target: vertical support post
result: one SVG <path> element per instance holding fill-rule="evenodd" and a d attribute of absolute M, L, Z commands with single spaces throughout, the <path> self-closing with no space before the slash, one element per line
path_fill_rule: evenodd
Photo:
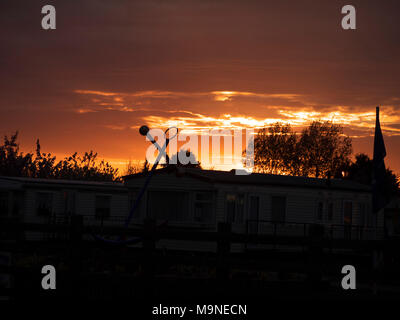
<path fill-rule="evenodd" d="M 83 217 L 80 215 L 74 215 L 71 217 L 70 242 L 70 286 L 70 296 L 75 298 L 79 298 L 78 294 L 80 292 L 79 288 L 81 287 L 80 275 L 82 267 L 82 244 L 83 222 Z"/>
<path fill-rule="evenodd" d="M 229 277 L 229 272 L 230 274 L 229 265 L 227 259 L 229 258 L 231 243 L 231 224 L 229 223 L 220 222 L 218 225 L 218 231 L 217 254 L 217 278 L 219 282 L 225 282 Z"/>
<path fill-rule="evenodd" d="M 73 245 L 74 244 L 80 244 L 81 240 L 82 242 L 83 224 L 83 217 L 80 215 L 73 215 L 71 218 L 71 230 L 70 239 Z"/>
<path fill-rule="evenodd" d="M 154 284 L 155 263 L 154 259 L 155 243 L 155 221 L 150 218 L 145 218 L 144 223 L 144 233 L 145 231 L 143 242 L 143 256 L 144 280 L 145 278 L 144 287 L 145 291 L 147 295 L 151 296 L 153 292 Z"/>
<path fill-rule="evenodd" d="M 246 234 L 245 247 L 245 251 L 246 253 L 248 248 L 248 244 L 249 228 L 249 221 L 247 218 L 246 223 Z"/>
<path fill-rule="evenodd" d="M 383 248 L 375 244 L 375 245 L 372 252 L 372 266 L 373 282 L 372 287 L 373 293 L 374 295 L 378 294 L 379 286 L 382 280 L 382 277 L 384 269 L 384 255 Z"/>
<path fill-rule="evenodd" d="M 323 256 L 323 248 L 321 244 L 323 237 L 324 233 L 324 229 L 322 225 L 314 224 L 310 225 L 309 234 L 309 243 L 308 266 L 308 279 L 311 287 L 317 287 L 321 284 L 323 263 L 322 264 Z"/>

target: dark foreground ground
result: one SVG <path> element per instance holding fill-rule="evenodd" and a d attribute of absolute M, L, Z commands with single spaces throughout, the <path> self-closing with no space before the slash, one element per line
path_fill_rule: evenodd
<path fill-rule="evenodd" d="M 325 240 L 316 234 L 298 239 L 231 234 L 223 229 L 213 233 L 197 233 L 185 230 L 135 230 L 131 232 L 142 237 L 141 243 L 137 247 L 109 244 L 95 240 L 89 235 L 94 229 L 86 229 L 81 226 L 46 226 L 3 224 L 5 240 L 0 241 L 0 252 L 9 254 L 10 258 L 8 262 L 0 264 L 1 288 L 0 296 L 4 299 L 17 302 L 36 301 L 101 301 L 116 302 L 127 301 L 142 308 L 149 308 L 161 304 L 194 304 L 205 303 L 218 304 L 227 303 L 248 304 L 260 309 L 274 301 L 330 301 L 334 300 L 347 301 L 388 301 L 400 299 L 400 247 L 397 240 L 372 241 L 335 241 Z M 157 249 L 157 244 L 161 237 L 168 237 L 180 241 L 216 241 L 216 252 L 203 252 L 196 250 L 179 251 L 170 249 Z M 40 284 L 44 275 L 40 272 L 44 265 L 53 265 L 56 270 L 56 290 L 44 290 Z M 341 283 L 344 276 L 341 272 L 343 265 L 353 265 L 356 270 L 356 290 L 343 290 Z M 28 228 L 48 233 L 49 239 L 40 241 L 30 241 L 25 237 L 18 237 L 19 232 Z M 245 250 L 237 252 L 231 250 L 231 243 L 245 243 Z M 260 243 L 263 249 L 251 247 L 250 241 Z M 110 229 L 110 232 L 119 233 L 120 229 Z M 378 261 L 373 257 L 377 254 L 381 257 Z"/>

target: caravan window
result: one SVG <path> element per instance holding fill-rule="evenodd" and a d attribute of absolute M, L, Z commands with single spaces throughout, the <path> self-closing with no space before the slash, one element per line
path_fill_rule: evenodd
<path fill-rule="evenodd" d="M 7 216 L 8 214 L 8 192 L 0 192 L 0 216 Z"/>
<path fill-rule="evenodd" d="M 277 222 L 283 222 L 285 221 L 286 209 L 286 196 L 272 196 L 271 199 L 271 215 L 272 221 Z"/>
<path fill-rule="evenodd" d="M 110 217 L 111 205 L 111 196 L 105 195 L 96 195 L 95 204 L 95 218 L 98 219 L 102 220 L 107 219 Z"/>
<path fill-rule="evenodd" d="M 333 210 L 334 212 L 333 202 L 331 202 L 328 204 L 328 208 L 327 219 L 330 221 L 334 220 L 333 219 Z"/>
<path fill-rule="evenodd" d="M 128 201 L 129 211 L 133 207 L 137 199 L 138 194 L 137 190 L 133 190 L 128 192 Z M 144 201 L 144 196 L 143 194 L 141 201 Z"/>
<path fill-rule="evenodd" d="M 21 191 L 13 191 L 12 195 L 13 203 L 11 214 L 15 217 L 19 216 L 22 212 L 23 204 L 24 203 L 23 192 Z"/>
<path fill-rule="evenodd" d="M 76 204 L 76 192 L 72 190 L 65 190 L 64 193 L 64 213 L 67 215 L 71 215 L 75 214 Z"/>
<path fill-rule="evenodd" d="M 144 206 L 146 202 L 146 196 L 144 193 L 142 196 L 138 207 L 136 207 L 134 213 L 132 217 L 134 219 L 138 219 L 142 218 L 142 214 L 144 211 Z M 128 194 L 128 212 L 130 213 L 137 200 L 138 194 L 139 196 L 140 191 L 136 190 L 130 190 Z"/>
<path fill-rule="evenodd" d="M 322 201 L 319 201 L 317 207 L 317 220 L 323 220 L 323 215 L 324 205 Z"/>
<path fill-rule="evenodd" d="M 244 203 L 244 195 L 242 194 L 227 194 L 226 197 L 226 206 L 227 222 L 232 223 L 243 223 Z"/>
<path fill-rule="evenodd" d="M 152 218 L 160 220 L 166 220 L 176 222 L 182 222 L 189 221 L 190 217 L 189 212 L 189 195 L 187 192 L 171 191 L 150 191 L 149 194 L 148 203 L 149 213 Z"/>
<path fill-rule="evenodd" d="M 212 205 L 213 196 L 212 198 L 212 192 L 198 192 L 195 194 L 194 211 L 194 220 L 198 222 L 209 223 L 213 222 Z"/>
<path fill-rule="evenodd" d="M 365 203 L 359 203 L 359 225 L 361 226 L 365 226 L 367 224 L 366 221 L 366 207 Z"/>
<path fill-rule="evenodd" d="M 42 192 L 38 192 L 36 195 L 36 214 L 40 216 L 50 216 L 52 212 L 53 193 Z"/>
<path fill-rule="evenodd" d="M 350 201 L 344 201 L 343 214 L 343 223 L 346 225 L 351 225 L 352 223 L 352 218 L 353 212 L 352 202 Z"/>
<path fill-rule="evenodd" d="M 258 233 L 259 227 L 259 205 L 260 207 L 259 201 L 259 197 L 257 196 L 250 196 L 250 201 L 249 205 L 248 218 L 247 224 L 249 233 L 254 234 Z"/>

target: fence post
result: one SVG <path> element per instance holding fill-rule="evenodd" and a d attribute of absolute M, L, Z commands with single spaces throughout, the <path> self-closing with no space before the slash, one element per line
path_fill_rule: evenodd
<path fill-rule="evenodd" d="M 81 290 L 79 289 L 82 285 L 80 277 L 82 266 L 82 244 L 83 222 L 83 217 L 80 215 L 74 215 L 71 217 L 70 234 L 70 287 L 70 297 L 79 298 L 78 294 Z"/>
<path fill-rule="evenodd" d="M 308 265 L 308 280 L 312 287 L 317 286 L 321 284 L 323 270 L 323 250 L 322 243 L 324 232 L 324 226 L 317 224 L 311 224 L 309 230 L 309 242 Z"/>
<path fill-rule="evenodd" d="M 80 244 L 81 240 L 82 242 L 83 224 L 83 217 L 80 215 L 73 215 L 71 218 L 71 228 L 70 239 L 73 244 Z"/>
<path fill-rule="evenodd" d="M 229 278 L 229 265 L 227 259 L 229 258 L 231 243 L 231 223 L 218 222 L 218 227 L 217 256 L 217 280 L 223 282 Z"/>
<path fill-rule="evenodd" d="M 245 248 L 245 252 L 247 252 L 248 248 L 248 244 L 249 228 L 249 221 L 247 218 L 246 223 L 246 233 Z"/>
<path fill-rule="evenodd" d="M 154 259 L 155 243 L 155 221 L 149 217 L 144 220 L 144 227 L 143 250 L 143 261 L 144 283 L 144 287 L 146 294 L 151 296 L 154 288 L 154 283 L 155 263 Z"/>

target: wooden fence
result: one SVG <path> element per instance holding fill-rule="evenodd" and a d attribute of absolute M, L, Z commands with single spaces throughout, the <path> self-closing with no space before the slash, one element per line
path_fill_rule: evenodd
<path fill-rule="evenodd" d="M 157 242 L 164 239 L 180 241 L 203 242 L 212 242 L 216 244 L 216 252 L 207 256 L 201 261 L 205 261 L 216 270 L 216 280 L 225 284 L 231 275 L 232 270 L 238 268 L 260 270 L 292 271 L 308 274 L 312 278 L 321 279 L 320 270 L 324 269 L 321 265 L 332 263 L 332 272 L 338 273 L 337 265 L 341 263 L 340 256 L 345 250 L 349 253 L 346 261 L 355 261 L 356 254 L 367 255 L 363 261 L 367 261 L 365 267 L 366 273 L 371 272 L 375 268 L 372 258 L 375 252 L 393 252 L 399 248 L 397 241 L 364 239 L 360 237 L 338 238 L 328 237 L 331 233 L 320 226 L 311 224 L 301 224 L 303 233 L 295 236 L 278 233 L 279 225 L 272 234 L 253 233 L 255 232 L 234 233 L 230 223 L 218 223 L 216 231 L 171 227 L 167 225 L 157 226 L 154 220 L 146 219 L 142 226 L 126 227 L 110 225 L 88 225 L 84 223 L 84 216 L 73 216 L 69 219 L 61 222 L 44 224 L 19 222 L 14 220 L 1 220 L 0 225 L 0 251 L 17 252 L 28 252 L 38 250 L 42 248 L 67 248 L 69 268 L 71 282 L 70 286 L 77 289 L 84 268 L 83 263 L 85 253 L 88 248 L 102 248 L 113 258 L 129 258 L 139 262 L 143 271 L 141 277 L 145 282 L 144 290 L 150 290 L 157 274 L 157 266 L 160 260 L 193 264 L 198 263 L 195 246 L 189 254 L 174 254 L 162 253 L 157 248 Z M 140 239 L 140 246 L 126 246 L 119 244 L 114 244 L 96 240 L 95 235 L 110 239 L 123 239 L 136 238 Z M 241 253 L 233 253 L 231 249 L 233 244 L 240 244 L 247 248 L 252 245 L 270 245 L 270 250 L 253 253 L 246 249 Z M 276 247 L 296 247 L 302 249 L 292 253 L 289 259 L 277 253 Z M 40 241 L 27 241 L 24 236 L 25 232 L 35 232 L 46 236 Z M 16 272 L 16 268 L 0 266 L 0 272 Z"/>

